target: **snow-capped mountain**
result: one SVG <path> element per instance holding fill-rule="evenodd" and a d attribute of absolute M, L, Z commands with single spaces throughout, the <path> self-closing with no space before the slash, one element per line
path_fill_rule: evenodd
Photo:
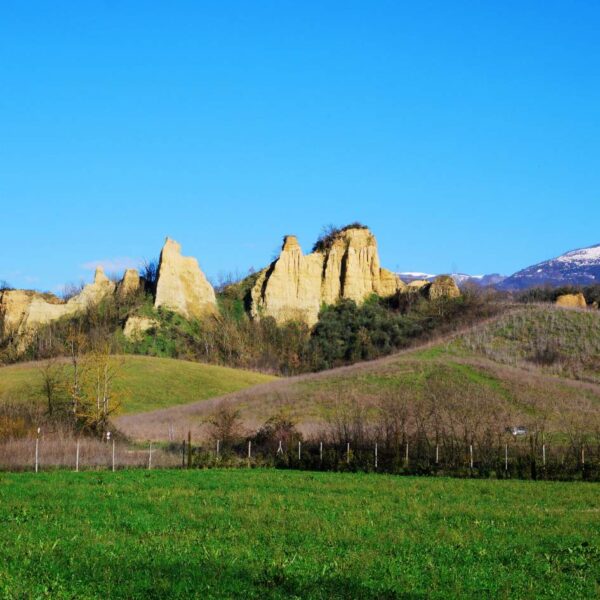
<path fill-rule="evenodd" d="M 574 250 L 552 259 L 526 268 L 508 277 L 498 286 L 502 289 L 509 290 L 518 290 L 531 287 L 548 285 L 552 286 L 600 284 L 600 244 L 590 247 Z"/>
<path fill-rule="evenodd" d="M 497 285 L 503 281 L 506 277 L 499 274 L 476 275 L 472 275 L 461 273 L 452 273 L 451 276 L 459 286 L 469 283 L 479 285 L 484 287 Z M 439 275 L 420 272 L 399 272 L 398 275 L 406 284 L 416 280 L 423 280 L 432 281 Z"/>

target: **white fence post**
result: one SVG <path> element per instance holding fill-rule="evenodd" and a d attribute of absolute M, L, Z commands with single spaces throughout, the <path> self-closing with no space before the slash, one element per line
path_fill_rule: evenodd
<path fill-rule="evenodd" d="M 299 440 L 298 445 L 298 460 L 301 461 L 301 443 Z"/>
<path fill-rule="evenodd" d="M 115 472 L 115 440 L 113 437 L 112 442 L 112 472 Z"/>
<path fill-rule="evenodd" d="M 405 448 L 405 466 L 408 466 L 409 462 L 409 444 L 407 440 Z"/>
<path fill-rule="evenodd" d="M 150 442 L 149 445 L 148 467 L 149 471 L 152 467 L 152 442 Z"/>
<path fill-rule="evenodd" d="M 350 444 L 348 441 L 347 446 L 347 464 L 349 464 L 350 460 Z"/>
<path fill-rule="evenodd" d="M 216 443 L 216 455 L 217 459 L 219 458 L 220 448 L 220 440 L 217 440 Z"/>
<path fill-rule="evenodd" d="M 375 462 L 374 464 L 376 470 L 378 467 L 378 445 L 379 444 L 375 443 Z"/>
<path fill-rule="evenodd" d="M 508 444 L 505 444 L 505 471 L 508 471 Z"/>
<path fill-rule="evenodd" d="M 322 462 L 323 458 L 323 444 L 324 443 L 320 442 L 320 462 Z"/>
<path fill-rule="evenodd" d="M 474 445 L 470 444 L 470 469 L 473 469 L 473 446 Z"/>
<path fill-rule="evenodd" d="M 440 445 L 436 444 L 436 447 L 435 462 L 437 466 L 439 463 L 439 446 Z"/>
<path fill-rule="evenodd" d="M 544 443 L 542 447 L 542 453 L 543 465 L 545 468 L 546 464 L 546 446 Z"/>
<path fill-rule="evenodd" d="M 76 445 L 76 463 L 75 468 L 76 472 L 79 472 L 79 468 L 80 448 L 80 442 L 79 438 L 77 438 Z"/>
<path fill-rule="evenodd" d="M 41 430 L 38 426 L 37 431 L 35 449 L 35 471 L 37 474 L 39 467 L 39 438 Z"/>

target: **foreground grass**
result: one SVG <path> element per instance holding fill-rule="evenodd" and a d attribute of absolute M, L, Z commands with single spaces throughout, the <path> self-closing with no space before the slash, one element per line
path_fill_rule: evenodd
<path fill-rule="evenodd" d="M 237 391 L 253 385 L 273 380 L 272 376 L 245 370 L 173 359 L 128 355 L 117 359 L 118 367 L 115 386 L 123 405 L 123 412 L 127 414 L 141 412 L 203 400 L 231 392 Z M 0 397 L 26 401 L 43 401 L 41 368 L 41 363 L 25 363 L 0 368 Z"/>
<path fill-rule="evenodd" d="M 405 478 L 357 474 L 333 474 L 256 470 L 154 471 L 18 474 L 0 474 L 0 597 L 105 598 L 485 598 L 596 598 L 600 592 L 600 485 Z"/>

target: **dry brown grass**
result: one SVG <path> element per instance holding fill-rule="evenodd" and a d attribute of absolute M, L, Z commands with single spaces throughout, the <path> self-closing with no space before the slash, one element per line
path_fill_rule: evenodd
<path fill-rule="evenodd" d="M 75 468 L 76 464 L 77 438 L 56 432 L 47 434 L 42 433 L 39 442 L 39 468 L 42 470 L 50 468 Z M 35 453 L 36 441 L 35 437 L 4 440 L 0 442 L 0 470 L 33 470 L 35 465 Z M 112 469 L 112 443 L 90 438 L 80 438 L 79 443 L 79 470 L 92 469 Z M 134 467 L 147 468 L 150 448 L 135 448 L 123 440 L 115 441 L 115 462 L 116 468 Z M 181 464 L 181 456 L 154 447 L 152 451 L 152 467 L 173 467 Z"/>

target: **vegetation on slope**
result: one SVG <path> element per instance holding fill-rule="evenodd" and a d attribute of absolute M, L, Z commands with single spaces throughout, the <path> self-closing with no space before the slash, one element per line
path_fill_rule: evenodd
<path fill-rule="evenodd" d="M 203 400 L 273 380 L 272 376 L 245 370 L 178 360 L 137 356 L 123 356 L 113 358 L 118 370 L 118 376 L 115 381 L 116 392 L 121 396 L 123 413 L 127 414 L 146 411 Z M 0 399 L 16 401 L 31 401 L 45 403 L 42 372 L 44 362 L 16 364 L 0 368 Z"/>
<path fill-rule="evenodd" d="M 505 482 L 255 470 L 213 471 L 133 471 L 114 473 L 75 473 L 5 474 L 0 476 L 0 596 L 8 598 L 32 597 L 73 598 L 289 598 L 326 599 L 435 598 L 594 598 L 600 593 L 600 518 L 598 510 L 599 484 Z"/>
<path fill-rule="evenodd" d="M 518 366 L 522 368 L 540 367 L 546 372 L 573 378 L 600 382 L 600 312 L 566 310 L 551 306 L 535 305 L 505 315 L 484 327 L 478 328 L 457 341 L 456 346 L 484 356 L 497 362 Z"/>

